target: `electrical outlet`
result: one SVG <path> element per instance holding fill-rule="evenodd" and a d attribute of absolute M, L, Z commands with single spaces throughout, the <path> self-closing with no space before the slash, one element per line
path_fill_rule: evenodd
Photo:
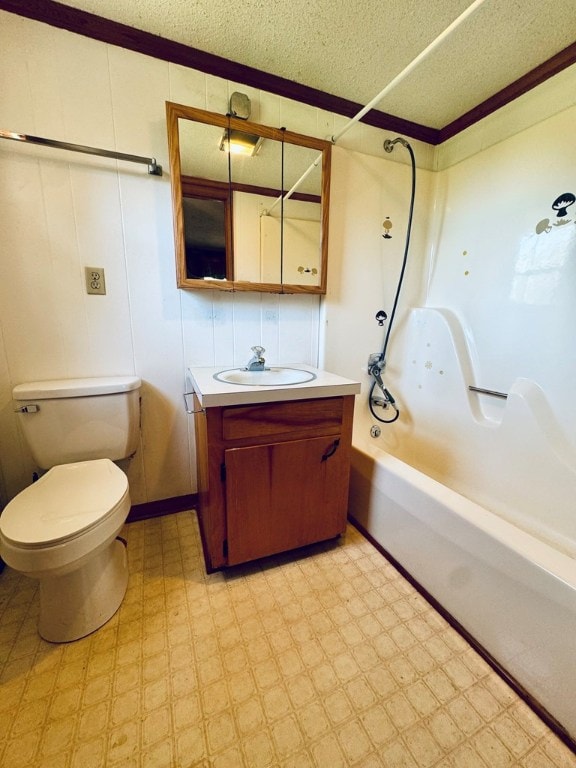
<path fill-rule="evenodd" d="M 85 267 L 85 272 L 86 290 L 88 294 L 105 295 L 106 293 L 105 278 L 104 269 L 95 267 Z"/>

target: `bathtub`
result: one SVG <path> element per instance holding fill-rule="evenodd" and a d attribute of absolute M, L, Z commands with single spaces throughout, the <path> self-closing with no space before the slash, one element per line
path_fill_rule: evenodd
<path fill-rule="evenodd" d="M 380 442 L 370 437 L 370 416 L 362 414 L 355 430 L 352 459 L 349 514 L 352 521 L 397 562 L 479 645 L 502 672 L 510 677 L 559 735 L 574 747 L 576 733 L 576 559 L 449 488 L 382 449 Z"/>

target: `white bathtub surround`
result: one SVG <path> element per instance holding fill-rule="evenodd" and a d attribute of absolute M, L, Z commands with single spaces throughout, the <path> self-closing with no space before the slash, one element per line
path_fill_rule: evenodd
<path fill-rule="evenodd" d="M 403 416 L 399 422 L 382 430 L 381 447 L 442 483 L 527 531 L 535 534 L 571 556 L 576 557 L 576 518 L 573 513 L 576 490 L 576 447 L 571 444 L 564 420 L 553 409 L 543 389 L 535 381 L 520 377 L 512 381 L 504 399 L 469 391 L 469 385 L 491 385 L 492 380 L 481 379 L 474 356 L 478 350 L 471 349 L 462 326 L 454 312 L 435 308 L 410 309 L 393 358 L 395 364 L 388 380 L 397 397 Z M 357 422 L 356 433 L 366 432 L 366 426 Z"/>

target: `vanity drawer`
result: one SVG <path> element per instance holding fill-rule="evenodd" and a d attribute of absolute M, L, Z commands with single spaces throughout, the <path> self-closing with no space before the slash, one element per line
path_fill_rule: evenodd
<path fill-rule="evenodd" d="M 342 396 L 332 398 L 312 399 L 265 404 L 260 403 L 253 406 L 241 406 L 223 407 L 222 412 L 222 436 L 224 440 L 238 440 L 281 435 L 288 432 L 292 438 L 295 433 L 329 435 L 341 433 L 344 408 Z"/>

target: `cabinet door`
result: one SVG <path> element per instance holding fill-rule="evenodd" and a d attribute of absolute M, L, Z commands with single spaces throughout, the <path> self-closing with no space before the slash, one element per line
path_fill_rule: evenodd
<path fill-rule="evenodd" d="M 348 498 L 349 466 L 348 454 L 337 437 L 327 436 L 317 438 L 225 450 L 228 557 L 228 565 L 236 564 L 337 536 L 345 530 Z"/>

